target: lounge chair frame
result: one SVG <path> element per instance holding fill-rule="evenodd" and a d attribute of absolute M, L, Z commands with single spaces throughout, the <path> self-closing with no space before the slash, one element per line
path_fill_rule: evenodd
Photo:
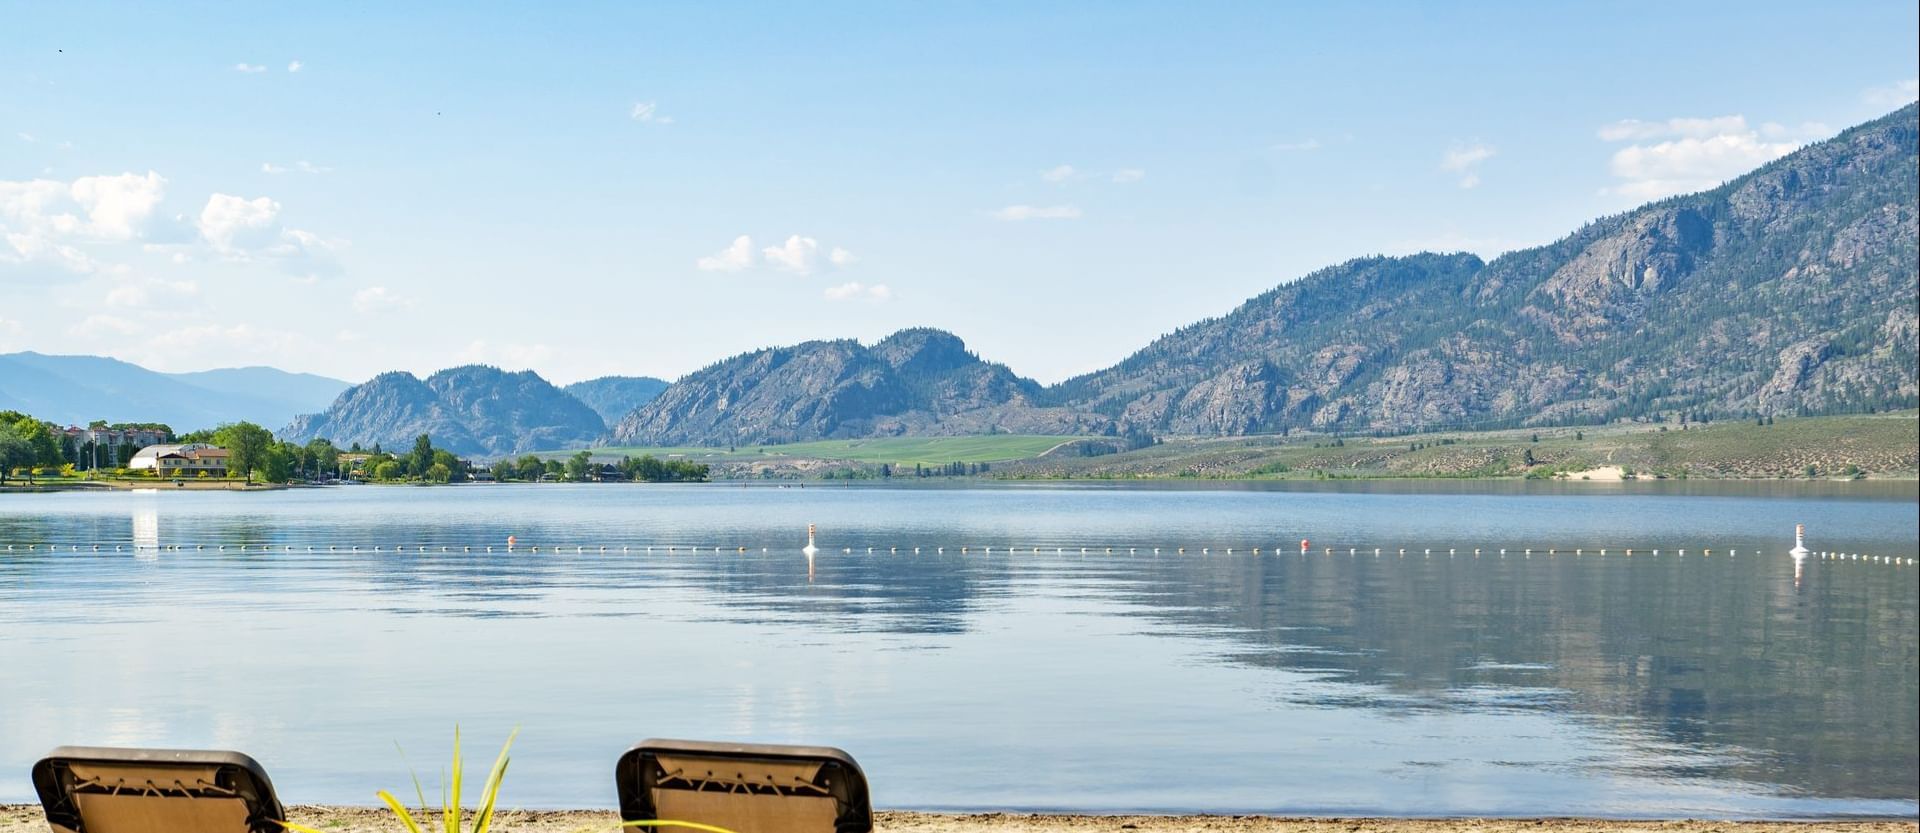
<path fill-rule="evenodd" d="M 250 833 L 282 833 L 277 821 L 286 816 L 263 767 L 250 756 L 230 751 L 63 746 L 54 750 L 32 767 L 31 777 L 50 824 L 55 830 L 88 833 L 81 806 L 92 796 L 113 797 L 130 796 L 189 801 L 198 799 L 241 800 L 245 808 L 245 824 Z M 108 783 L 105 777 L 87 774 L 91 769 L 136 771 L 137 782 L 124 778 Z M 214 833 L 209 831 L 158 831 L 154 833 Z"/>
<path fill-rule="evenodd" d="M 656 739 L 648 739 L 627 750 L 616 763 L 616 782 L 623 822 L 660 819 L 654 799 L 655 789 L 691 790 L 695 792 L 745 794 L 760 796 L 831 797 L 837 809 L 834 822 L 835 833 L 870 833 L 873 827 L 868 785 L 863 771 L 848 753 L 837 748 Z M 662 757 L 747 762 L 819 764 L 819 768 L 812 781 L 783 784 L 729 777 L 725 772 L 679 772 L 661 765 Z M 740 833 L 761 833 L 757 831 L 736 831 Z"/>

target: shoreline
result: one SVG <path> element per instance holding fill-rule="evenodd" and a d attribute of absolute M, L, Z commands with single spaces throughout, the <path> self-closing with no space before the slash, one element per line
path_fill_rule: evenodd
<path fill-rule="evenodd" d="M 1121 815 L 1001 812 L 949 813 L 878 809 L 875 813 L 875 831 L 923 833 L 961 833 L 968 830 L 989 833 L 1086 833 L 1100 831 L 1260 833 L 1518 833 L 1522 831 L 1560 831 L 1564 833 L 1823 833 L 1891 833 L 1920 830 L 1920 820 L 1899 818 L 1771 821 L 1726 821 L 1706 819 L 1667 819 L 1637 820 L 1553 817 L 1475 818 L 1300 817 L 1253 815 Z M 494 829 L 507 833 L 575 833 L 616 830 L 620 819 L 614 810 L 501 810 L 494 819 Z M 396 818 L 385 808 L 324 805 L 287 805 L 289 821 L 336 833 L 391 833 L 401 828 Z M 39 805 L 0 803 L 0 833 L 44 833 L 49 828 Z"/>

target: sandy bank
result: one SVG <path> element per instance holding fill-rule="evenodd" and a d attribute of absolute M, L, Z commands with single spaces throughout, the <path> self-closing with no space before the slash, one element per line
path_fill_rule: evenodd
<path fill-rule="evenodd" d="M 1910 833 L 1920 828 L 1914 821 L 1787 822 L 1639 821 L 1564 819 L 1442 819 L 1433 820 L 1353 818 L 1297 819 L 1255 816 L 1107 816 L 1006 814 L 954 814 L 884 811 L 875 814 L 878 833 L 909 831 L 913 833 L 1089 833 L 1093 831 L 1137 831 L 1141 833 L 1479 833 L 1602 833 L 1709 833 L 1799 833 Z M 502 833 L 574 833 L 615 830 L 618 819 L 612 811 L 508 811 L 496 817 L 494 828 Z M 293 821 L 333 833 L 395 833 L 402 828 L 387 811 L 368 808 L 296 806 L 288 808 Z M 0 805 L 0 833 L 45 833 L 47 826 L 38 806 Z"/>

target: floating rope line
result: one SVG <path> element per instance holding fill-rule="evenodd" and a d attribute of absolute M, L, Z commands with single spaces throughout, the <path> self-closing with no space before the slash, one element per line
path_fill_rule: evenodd
<path fill-rule="evenodd" d="M 136 543 L 122 539 L 115 541 L 14 543 L 4 545 L 4 553 L 118 553 L 205 552 L 259 554 L 375 553 L 384 555 L 483 554 L 541 555 L 725 554 L 774 553 L 789 551 L 790 547 L 698 544 L 640 544 L 492 545 L 429 543 L 362 544 Z M 988 546 L 969 544 L 929 546 L 870 545 L 842 547 L 842 555 L 892 556 L 905 554 L 966 555 L 1138 555 L 1144 553 L 1158 556 L 1168 551 L 1180 555 L 1288 558 L 1335 557 L 1339 549 L 1325 546 L 1318 553 L 1291 550 L 1285 546 L 1161 547 L 1094 545 L 1080 547 Z M 1689 549 L 1589 547 L 1455 547 L 1444 548 L 1445 557 L 1459 559 L 1464 549 L 1475 559 L 1490 553 L 1503 560 L 1513 551 L 1530 560 L 1538 550 L 1551 558 L 1631 558 L 1690 557 Z M 1812 551 L 1807 557 L 1830 562 L 1860 562 L 1914 567 L 1920 559 L 1858 552 Z M 1409 548 L 1353 547 L 1344 548 L 1346 557 L 1355 558 L 1370 551 L 1375 559 L 1389 552 L 1398 558 L 1406 558 Z M 1696 548 L 1691 554 L 1706 558 L 1739 558 L 1741 549 Z M 1431 560 L 1438 548 L 1422 547 L 1418 554 Z M 1765 556 L 1765 550 L 1749 550 L 1748 556 Z"/>

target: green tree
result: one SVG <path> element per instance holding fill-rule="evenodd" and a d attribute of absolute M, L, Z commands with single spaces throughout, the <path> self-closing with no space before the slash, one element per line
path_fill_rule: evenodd
<path fill-rule="evenodd" d="M 372 474 L 376 480 L 389 481 L 399 479 L 402 475 L 401 464 L 395 460 L 389 459 L 381 462 L 373 467 Z"/>
<path fill-rule="evenodd" d="M 282 443 L 271 446 L 263 455 L 259 467 L 263 480 L 274 483 L 285 483 L 292 479 L 296 465 L 296 457 L 299 447 Z"/>
<path fill-rule="evenodd" d="M 261 426 L 245 421 L 220 426 L 213 434 L 214 443 L 226 449 L 229 454 L 229 472 L 238 471 L 250 482 L 254 471 L 261 468 L 265 463 L 268 452 L 273 442 L 273 435 Z"/>
<path fill-rule="evenodd" d="M 452 471 L 445 463 L 435 462 L 428 466 L 424 474 L 424 478 L 427 482 L 444 484 L 450 482 L 452 475 Z"/>
<path fill-rule="evenodd" d="M 339 466 L 340 452 L 329 440 L 322 438 L 317 438 L 307 443 L 306 450 L 311 456 L 317 475 L 336 474 Z"/>
<path fill-rule="evenodd" d="M 520 479 L 528 481 L 538 481 L 546 469 L 543 460 L 535 455 L 527 454 L 520 457 L 516 463 L 517 475 Z"/>
<path fill-rule="evenodd" d="M 32 446 L 10 425 L 0 423 L 0 485 L 4 485 L 7 478 L 16 467 L 31 465 Z"/>
<path fill-rule="evenodd" d="M 466 466 L 451 452 L 443 449 L 436 449 L 432 455 L 432 462 L 429 466 L 429 471 L 434 466 L 442 466 L 448 471 L 448 480 L 438 482 L 464 482 L 467 478 Z"/>
<path fill-rule="evenodd" d="M 566 475 L 569 480 L 577 482 L 582 482 L 586 480 L 592 467 L 591 458 L 591 453 L 585 450 L 581 450 L 572 455 L 566 462 Z"/>
<path fill-rule="evenodd" d="M 433 456 L 434 451 L 428 434 L 423 433 L 417 437 L 414 443 L 412 452 L 408 455 L 407 462 L 408 473 L 417 477 L 423 477 L 434 461 Z"/>

